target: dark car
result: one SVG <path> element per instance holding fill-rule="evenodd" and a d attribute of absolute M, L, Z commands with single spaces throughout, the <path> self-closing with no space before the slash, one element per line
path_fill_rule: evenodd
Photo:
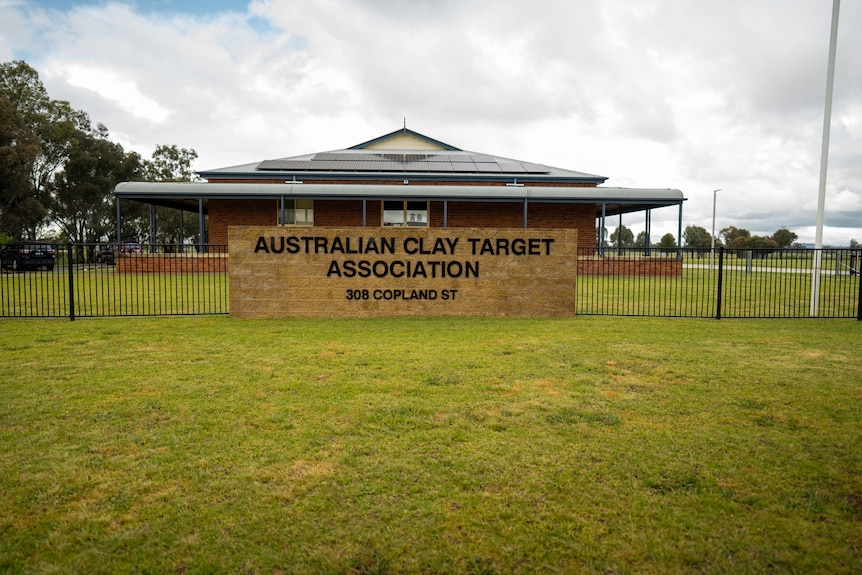
<path fill-rule="evenodd" d="M 14 271 L 23 271 L 43 267 L 49 271 L 53 270 L 55 263 L 55 252 L 52 245 L 42 242 L 15 242 L 5 245 L 0 252 L 0 266 L 6 269 L 10 269 Z"/>
<path fill-rule="evenodd" d="M 120 247 L 121 253 L 128 253 L 133 254 L 138 253 L 142 253 L 142 245 L 138 242 L 123 242 Z"/>
<path fill-rule="evenodd" d="M 95 246 L 94 253 L 94 258 L 96 263 L 102 263 L 112 265 L 115 263 L 116 246 L 112 244 L 99 244 Z"/>

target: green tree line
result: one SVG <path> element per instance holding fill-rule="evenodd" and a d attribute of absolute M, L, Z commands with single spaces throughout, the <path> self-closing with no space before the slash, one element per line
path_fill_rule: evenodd
<path fill-rule="evenodd" d="M 111 141 L 108 129 L 102 124 L 93 125 L 87 113 L 73 108 L 67 101 L 51 99 L 36 70 L 22 60 L 0 64 L 0 240 L 51 239 L 76 242 L 95 242 L 110 241 L 116 237 L 116 204 L 111 191 L 121 181 L 190 181 L 195 178 L 191 165 L 198 155 L 193 149 L 180 148 L 175 145 L 158 145 L 149 159 L 142 158 L 137 152 L 124 150 L 120 144 Z M 137 202 L 124 202 L 120 206 L 123 238 L 171 244 L 193 241 L 197 234 L 198 218 L 190 218 L 181 227 L 179 211 L 157 207 L 158 230 L 155 238 L 150 238 L 150 207 Z"/>
<path fill-rule="evenodd" d="M 757 249 L 764 250 L 779 250 L 802 246 L 796 242 L 798 238 L 797 234 L 785 228 L 779 229 L 770 236 L 763 236 L 753 235 L 746 229 L 730 226 L 721 230 L 719 236 L 715 238 L 715 248 L 722 247 L 737 250 Z M 609 242 L 604 243 L 607 247 L 626 248 L 646 248 L 646 234 L 642 230 L 636 237 L 630 229 L 623 225 L 616 228 L 609 236 Z M 683 233 L 683 247 L 695 249 L 699 253 L 703 255 L 708 254 L 712 246 L 712 238 L 710 232 L 700 226 L 687 226 Z M 677 241 L 673 234 L 668 233 L 663 235 L 658 243 L 652 243 L 651 247 L 662 249 L 677 248 Z"/>

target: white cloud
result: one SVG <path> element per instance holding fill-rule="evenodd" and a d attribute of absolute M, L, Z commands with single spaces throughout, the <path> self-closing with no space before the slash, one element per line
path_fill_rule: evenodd
<path fill-rule="evenodd" d="M 149 120 L 156 123 L 163 123 L 172 114 L 169 110 L 161 106 L 154 100 L 142 93 L 134 81 L 124 77 L 117 71 L 94 68 L 72 63 L 57 68 L 49 67 L 45 70 L 46 79 L 59 75 L 70 85 L 95 92 L 107 100 L 114 103 L 127 112 L 136 117 Z"/>

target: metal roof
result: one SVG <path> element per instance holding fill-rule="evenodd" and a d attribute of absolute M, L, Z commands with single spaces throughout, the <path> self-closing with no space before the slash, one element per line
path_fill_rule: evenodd
<path fill-rule="evenodd" d="M 681 204 L 685 199 L 681 191 L 674 189 L 595 187 L 491 186 L 408 185 L 310 184 L 288 183 L 281 184 L 225 183 L 124 182 L 115 186 L 114 193 L 119 198 L 197 210 L 197 201 L 214 198 L 225 199 L 278 199 L 357 200 L 411 199 L 435 201 L 548 202 L 605 204 L 606 215 Z"/>
<path fill-rule="evenodd" d="M 519 178 L 535 182 L 580 183 L 600 184 L 607 180 L 605 176 L 553 167 L 537 163 L 463 150 L 405 128 L 349 148 L 296 156 L 268 159 L 256 162 L 197 172 L 201 177 L 209 180 L 228 179 L 252 180 L 257 179 L 306 179 L 318 181 L 334 180 L 345 181 L 392 180 L 407 179 L 421 181 L 515 182 Z M 435 145 L 438 149 L 375 149 L 373 145 L 406 134 Z"/>
<path fill-rule="evenodd" d="M 466 151 L 407 129 L 402 129 L 345 149 L 268 160 L 199 172 L 210 183 L 163 183 L 125 182 L 117 185 L 114 192 L 117 197 L 196 211 L 211 198 L 236 199 L 286 198 L 355 200 L 410 199 L 446 201 L 480 201 L 592 203 L 600 206 L 597 215 L 610 215 L 671 205 L 681 205 L 685 200 L 680 190 L 666 189 L 595 187 L 606 181 L 607 177 L 486 154 Z M 398 139 L 405 134 L 431 145 L 420 149 L 394 149 L 379 145 L 388 141 L 394 147 L 410 147 Z M 219 183 L 226 180 L 261 183 Z"/>
<path fill-rule="evenodd" d="M 408 135 L 446 150 L 460 151 L 458 148 L 406 128 L 406 124 L 403 128 L 376 138 L 353 146 L 348 149 L 364 149 L 373 145 L 400 135 Z"/>

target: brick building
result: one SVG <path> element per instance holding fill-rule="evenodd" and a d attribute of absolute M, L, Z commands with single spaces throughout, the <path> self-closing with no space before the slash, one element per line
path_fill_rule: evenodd
<path fill-rule="evenodd" d="M 114 189 L 118 202 L 131 200 L 195 212 L 202 223 L 201 244 L 227 244 L 229 225 L 273 226 L 364 227 L 542 228 L 579 229 L 580 245 L 601 245 L 597 231 L 606 228 L 607 217 L 643 211 L 649 237 L 651 209 L 678 205 L 679 215 L 678 244 L 681 231 L 683 195 L 679 190 L 603 187 L 606 177 L 459 149 L 405 128 L 346 149 L 271 160 L 199 172 L 205 183 L 163 183 L 123 182 Z"/>

